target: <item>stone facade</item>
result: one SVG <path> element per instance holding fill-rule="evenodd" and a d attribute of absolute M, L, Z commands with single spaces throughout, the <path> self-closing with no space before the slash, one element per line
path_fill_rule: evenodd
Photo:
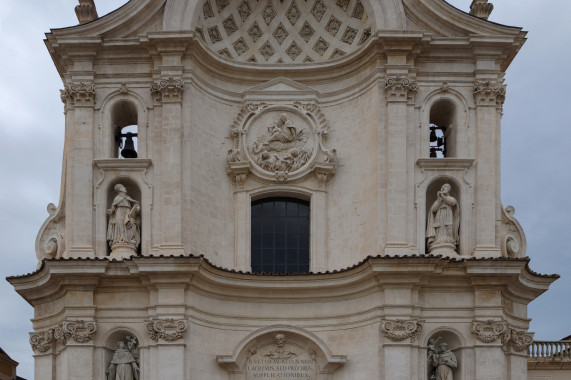
<path fill-rule="evenodd" d="M 309 1 L 133 0 L 117 11 L 97 20 L 94 2 L 81 2 L 81 25 L 49 32 L 46 43 L 64 83 L 61 95 L 66 115 L 66 142 L 60 203 L 48 205 L 49 216 L 36 238 L 37 272 L 9 279 L 19 293 L 36 308 L 30 341 L 36 353 L 36 379 L 103 379 L 118 370 L 140 375 L 140 379 L 250 379 L 263 378 L 348 379 L 429 379 L 434 371 L 456 379 L 524 379 L 527 372 L 526 350 L 534 336 L 528 332 L 527 304 L 547 290 L 556 277 L 536 274 L 528 267 L 525 236 L 512 207 L 504 208 L 500 198 L 500 124 L 506 92 L 505 72 L 525 40 L 525 32 L 462 13 L 441 0 L 313 0 Z M 309 202 L 309 273 L 290 275 L 251 273 L 253 253 L 251 213 L 253 202 L 272 197 L 289 197 Z M 136 158 L 118 158 L 128 144 L 124 128 L 136 128 Z M 474 13 L 488 10 L 485 2 L 473 2 Z"/>

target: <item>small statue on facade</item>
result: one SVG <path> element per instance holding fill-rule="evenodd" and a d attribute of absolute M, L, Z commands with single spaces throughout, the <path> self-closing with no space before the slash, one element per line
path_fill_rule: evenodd
<path fill-rule="evenodd" d="M 428 359 L 429 363 L 434 369 L 430 379 L 433 380 L 453 380 L 453 368 L 457 368 L 457 360 L 455 354 L 449 349 L 448 344 L 444 342 L 440 343 L 438 351 L 435 347 L 437 341 L 430 339 L 428 347 Z"/>
<path fill-rule="evenodd" d="M 120 341 L 117 343 L 117 347 L 106 371 L 107 380 L 139 380 L 140 370 L 138 363 L 134 355 L 134 351 L 136 350 L 136 339 L 127 335 L 126 339 L 129 348 L 126 348 L 125 341 Z"/>
<path fill-rule="evenodd" d="M 428 215 L 427 228 L 426 233 L 428 249 L 429 253 L 433 254 L 450 255 L 454 255 L 456 251 L 456 247 L 459 239 L 459 231 L 460 215 L 459 206 L 457 200 L 450 195 L 451 186 L 446 182 L 437 194 L 437 198 L 429 210 Z"/>
<path fill-rule="evenodd" d="M 140 242 L 140 203 L 128 196 L 126 188 L 122 184 L 118 184 L 113 188 L 117 193 L 112 203 L 111 208 L 106 211 L 109 216 L 109 220 L 107 234 L 107 239 L 112 250 L 111 256 L 122 258 L 127 258 L 137 253 L 137 248 Z"/>
<path fill-rule="evenodd" d="M 263 356 L 269 357 L 273 359 L 287 359 L 294 358 L 298 355 L 286 349 L 285 346 L 286 338 L 284 334 L 277 334 L 275 337 L 275 341 L 278 349 L 274 351 L 270 351 Z"/>

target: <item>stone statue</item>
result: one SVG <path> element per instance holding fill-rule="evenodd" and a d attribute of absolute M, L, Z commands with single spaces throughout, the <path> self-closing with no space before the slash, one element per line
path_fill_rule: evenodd
<path fill-rule="evenodd" d="M 122 184 L 118 184 L 113 188 L 117 193 L 112 203 L 112 207 L 106 211 L 109 216 L 109 220 L 107 234 L 107 239 L 112 250 L 112 256 L 128 257 L 135 254 L 140 241 L 140 203 L 128 196 L 126 188 Z"/>
<path fill-rule="evenodd" d="M 456 199 L 450 195 L 451 186 L 445 183 L 437 194 L 437 199 L 432 205 L 428 213 L 428 217 L 426 234 L 429 253 L 434 254 L 440 254 L 445 255 L 454 254 L 459 238 L 459 231 L 460 213 L 458 203 Z"/>
<path fill-rule="evenodd" d="M 428 351 L 428 357 L 429 363 L 434 369 L 431 380 L 453 380 L 453 374 L 452 369 L 457 367 L 457 360 L 455 354 L 449 349 L 448 344 L 444 342 L 440 343 L 438 353 L 435 347 L 436 342 L 432 338 L 429 342 Z"/>
<path fill-rule="evenodd" d="M 117 343 L 117 347 L 106 371 L 107 380 L 138 380 L 140 371 L 138 363 L 134 356 L 132 351 L 137 347 L 133 344 L 136 340 L 133 342 L 132 338 L 128 335 L 129 342 L 128 344 L 131 349 L 126 349 L 124 340 Z"/>
<path fill-rule="evenodd" d="M 285 346 L 286 339 L 284 334 L 277 334 L 275 337 L 275 341 L 277 346 L 277 350 L 269 352 L 263 356 L 269 357 L 273 359 L 287 359 L 294 358 L 298 355 L 286 349 Z"/>

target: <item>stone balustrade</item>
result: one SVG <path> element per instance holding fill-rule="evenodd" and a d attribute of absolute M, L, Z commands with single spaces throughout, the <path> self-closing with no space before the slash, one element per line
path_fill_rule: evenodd
<path fill-rule="evenodd" d="M 528 348 L 528 356 L 530 360 L 550 360 L 567 361 L 571 361 L 571 340 L 562 340 L 560 341 L 534 341 Z"/>

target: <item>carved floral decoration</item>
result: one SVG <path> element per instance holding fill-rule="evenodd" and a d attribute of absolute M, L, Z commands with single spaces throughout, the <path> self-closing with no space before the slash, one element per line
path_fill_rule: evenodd
<path fill-rule="evenodd" d="M 328 149 L 325 145 L 325 141 L 330 131 L 327 121 L 315 103 L 298 102 L 282 105 L 274 105 L 262 103 L 247 103 L 239 112 L 230 128 L 230 135 L 234 143 L 227 155 L 228 168 L 227 172 L 238 185 L 243 186 L 248 174 L 252 173 L 260 178 L 272 181 L 283 182 L 303 177 L 313 171 L 321 186 L 326 184 L 335 171 L 336 161 L 336 149 Z"/>
<path fill-rule="evenodd" d="M 149 335 L 152 340 L 157 341 L 160 339 L 167 341 L 174 341 L 182 338 L 184 333 L 187 329 L 187 320 L 161 319 L 155 319 L 147 322 L 146 329 Z"/>
<path fill-rule="evenodd" d="M 383 335 L 392 341 L 399 342 L 409 338 L 411 343 L 418 339 L 423 329 L 422 320 L 404 320 L 399 319 L 395 320 L 381 320 L 381 331 Z"/>

